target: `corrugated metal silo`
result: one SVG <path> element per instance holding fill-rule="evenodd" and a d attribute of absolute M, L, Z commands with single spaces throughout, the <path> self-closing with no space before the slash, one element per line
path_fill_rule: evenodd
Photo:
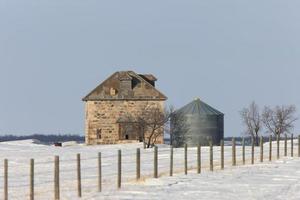
<path fill-rule="evenodd" d="M 189 146 L 197 146 L 198 144 L 203 145 L 208 145 L 208 139 L 212 139 L 214 145 L 219 145 L 220 141 L 224 136 L 224 114 L 205 103 L 198 98 L 175 112 L 179 112 L 185 117 L 185 121 L 187 129 L 184 138 L 185 138 L 184 142 Z M 181 146 L 183 145 L 178 145 Z"/>

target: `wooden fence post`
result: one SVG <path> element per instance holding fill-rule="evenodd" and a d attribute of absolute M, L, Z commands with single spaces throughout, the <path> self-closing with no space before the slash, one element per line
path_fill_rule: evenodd
<path fill-rule="evenodd" d="M 154 178 L 158 178 L 158 149 L 156 145 L 154 148 Z"/>
<path fill-rule="evenodd" d="M 294 139 L 293 134 L 291 134 L 291 157 L 293 157 L 293 145 L 294 147 L 293 142 L 293 137 Z"/>
<path fill-rule="evenodd" d="M 224 168 L 224 140 L 221 140 L 220 142 L 220 146 L 221 150 L 220 148 L 221 152 L 220 150 L 221 156 L 220 154 L 221 160 L 221 170 L 225 169 Z"/>
<path fill-rule="evenodd" d="M 121 150 L 118 150 L 118 170 L 117 185 L 118 189 L 122 188 L 121 187 L 121 182 L 122 168 L 122 162 L 121 155 L 122 157 Z"/>
<path fill-rule="evenodd" d="M 184 168 L 185 174 L 186 176 L 188 171 L 187 158 L 187 144 L 185 144 L 184 147 Z"/>
<path fill-rule="evenodd" d="M 82 197 L 81 182 L 81 163 L 80 154 L 77 154 L 77 185 L 78 193 L 78 197 Z"/>
<path fill-rule="evenodd" d="M 270 135 L 269 138 L 269 161 L 272 161 L 272 135 Z"/>
<path fill-rule="evenodd" d="M 232 166 L 236 166 L 236 147 L 235 138 L 232 138 Z"/>
<path fill-rule="evenodd" d="M 242 160 L 244 166 L 245 164 L 245 139 L 243 136 L 242 141 Z"/>
<path fill-rule="evenodd" d="M 29 191 L 30 200 L 34 200 L 34 159 L 30 159 L 30 193 Z"/>
<path fill-rule="evenodd" d="M 171 146 L 170 149 L 170 176 L 173 176 L 173 146 Z"/>
<path fill-rule="evenodd" d="M 280 138 L 278 134 L 277 135 L 277 139 L 276 137 L 277 141 L 277 159 L 281 158 L 280 157 Z"/>
<path fill-rule="evenodd" d="M 287 156 L 287 136 L 285 133 L 284 146 L 284 156 Z"/>
<path fill-rule="evenodd" d="M 197 147 L 197 173 L 200 174 L 201 172 L 201 147 L 199 144 Z"/>
<path fill-rule="evenodd" d="M 210 151 L 210 171 L 213 171 L 213 145 L 212 140 L 209 141 Z"/>
<path fill-rule="evenodd" d="M 101 192 L 102 190 L 102 163 L 101 156 L 101 152 L 99 152 L 98 155 L 98 192 Z"/>
<path fill-rule="evenodd" d="M 300 135 L 298 135 L 298 157 L 300 157 Z"/>
<path fill-rule="evenodd" d="M 6 159 L 4 159 L 4 200 L 8 200 L 8 160 Z"/>
<path fill-rule="evenodd" d="M 263 147 L 263 138 L 261 135 L 260 140 L 260 162 L 263 162 L 263 152 L 264 154 L 263 150 L 264 152 Z"/>
<path fill-rule="evenodd" d="M 254 164 L 254 142 L 255 142 L 253 137 L 252 136 L 252 140 L 251 151 L 251 164 Z"/>
<path fill-rule="evenodd" d="M 55 193 L 54 198 L 55 200 L 59 200 L 60 198 L 60 182 L 59 178 L 60 180 L 59 173 L 59 156 L 55 156 L 54 169 L 54 191 Z"/>
<path fill-rule="evenodd" d="M 139 180 L 140 180 L 140 150 L 141 149 L 137 148 L 136 153 L 136 179 Z"/>

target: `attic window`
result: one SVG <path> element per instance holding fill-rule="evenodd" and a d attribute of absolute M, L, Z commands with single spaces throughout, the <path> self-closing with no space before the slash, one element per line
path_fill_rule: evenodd
<path fill-rule="evenodd" d="M 110 88 L 110 94 L 111 96 L 115 96 L 117 92 L 116 93 L 116 89 L 112 88 Z"/>

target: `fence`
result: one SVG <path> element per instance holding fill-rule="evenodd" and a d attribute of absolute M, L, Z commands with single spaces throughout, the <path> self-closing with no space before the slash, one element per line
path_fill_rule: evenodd
<path fill-rule="evenodd" d="M 47 158 L 41 161 L 37 159 L 30 159 L 28 164 L 12 159 L 4 159 L 3 172 L 3 185 L 0 185 L 3 189 L 4 200 L 13 199 L 53 199 L 58 200 L 64 197 L 77 196 L 79 198 L 88 193 L 95 192 L 100 192 L 105 189 L 110 190 L 119 189 L 134 181 L 143 181 L 149 177 L 158 178 L 162 176 L 172 176 L 176 173 L 196 173 L 200 174 L 204 170 L 208 171 L 221 170 L 239 165 L 251 164 L 267 162 L 289 155 L 293 158 L 295 147 L 297 152 L 297 156 L 300 157 L 300 136 L 298 136 L 298 146 L 294 144 L 294 138 L 285 138 L 268 138 L 269 143 L 262 143 L 267 139 L 261 137 L 259 146 L 254 146 L 254 139 L 249 147 L 245 145 L 245 140 L 243 139 L 240 147 L 234 138 L 232 139 L 231 146 L 224 146 L 224 141 L 220 141 L 220 146 L 213 146 L 211 142 L 208 147 L 204 146 L 190 147 L 186 145 L 182 148 L 164 147 L 160 148 L 156 147 L 152 149 L 130 149 L 120 150 L 106 155 L 100 152 L 94 156 L 83 156 L 80 154 L 75 154 L 73 159 L 61 159 L 58 155 L 51 159 Z"/>

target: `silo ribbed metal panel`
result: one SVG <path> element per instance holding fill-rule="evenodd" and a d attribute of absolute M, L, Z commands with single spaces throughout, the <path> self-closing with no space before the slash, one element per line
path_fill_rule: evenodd
<path fill-rule="evenodd" d="M 208 139 L 212 139 L 214 145 L 219 145 L 220 141 L 224 136 L 224 114 L 217 110 L 213 108 L 199 99 L 195 99 L 195 100 L 175 112 L 180 112 L 186 117 L 186 121 L 188 129 L 188 131 L 185 136 L 185 143 L 189 146 L 197 146 L 198 144 L 203 145 L 208 145 Z"/>

